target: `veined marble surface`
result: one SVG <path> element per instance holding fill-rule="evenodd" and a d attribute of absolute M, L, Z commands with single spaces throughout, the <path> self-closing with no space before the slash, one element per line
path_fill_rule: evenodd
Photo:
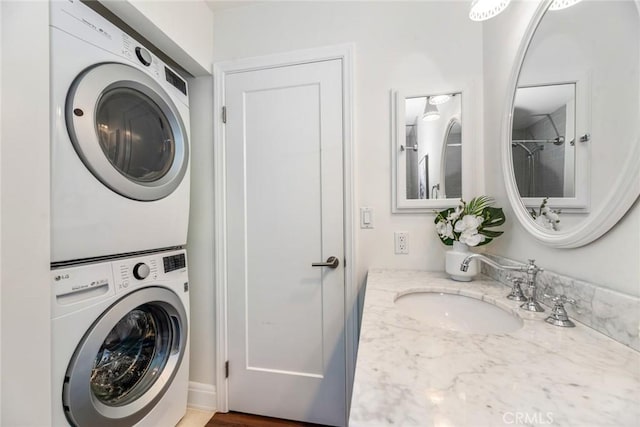
<path fill-rule="evenodd" d="M 633 350 L 579 323 L 575 328 L 561 328 L 547 324 L 543 319 L 550 313 L 531 313 L 519 309 L 518 304 L 505 298 L 508 288 L 482 275 L 471 282 L 453 282 L 443 273 L 418 271 L 373 269 L 368 275 L 349 426 L 356 427 L 401 426 L 411 427 L 488 426 L 520 425 L 537 426 L 640 426 L 640 353 Z M 394 304 L 396 296 L 411 290 L 422 290 L 459 294 L 484 300 L 516 312 L 524 320 L 524 326 L 516 332 L 494 335 L 483 335 L 451 331 L 429 326 L 402 313 Z"/>
<path fill-rule="evenodd" d="M 556 295 L 564 295 L 575 300 L 575 304 L 566 304 L 565 307 L 570 317 L 640 352 L 640 298 L 620 293 L 595 284 L 565 276 L 546 270 L 538 274 L 539 298 L 548 305 L 554 304 L 543 296 L 545 294 Z M 499 270 L 485 263 L 482 263 L 482 273 L 510 287 L 510 283 L 505 279 L 509 274 L 518 275 L 516 273 Z M 486 254 L 502 265 L 524 265 L 526 264 L 491 254 Z"/>

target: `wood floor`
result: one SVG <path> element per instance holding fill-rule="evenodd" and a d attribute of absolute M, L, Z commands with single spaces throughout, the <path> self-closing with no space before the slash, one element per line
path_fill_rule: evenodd
<path fill-rule="evenodd" d="M 312 424 L 267 417 L 246 414 L 235 412 L 230 412 L 228 413 L 216 413 L 206 425 L 205 427 L 283 427 L 326 427 L 318 424 Z"/>

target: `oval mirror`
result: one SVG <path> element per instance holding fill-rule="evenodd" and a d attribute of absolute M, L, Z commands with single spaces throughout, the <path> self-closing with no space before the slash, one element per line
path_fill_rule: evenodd
<path fill-rule="evenodd" d="M 596 239 L 608 231 L 631 207 L 640 193 L 640 7 L 637 1 L 592 1 L 562 2 L 547 0 L 541 3 L 526 31 L 514 65 L 503 128 L 502 163 L 508 198 L 520 223 L 539 241 L 554 247 L 579 247 Z M 560 3 L 572 6 L 559 9 Z"/>

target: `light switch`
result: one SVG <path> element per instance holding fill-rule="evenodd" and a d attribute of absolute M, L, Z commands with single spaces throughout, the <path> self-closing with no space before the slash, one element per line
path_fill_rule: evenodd
<path fill-rule="evenodd" d="M 360 225 L 362 229 L 369 229 L 374 228 L 373 225 L 373 212 L 372 208 L 368 207 L 361 207 L 360 210 L 361 215 L 360 216 Z"/>

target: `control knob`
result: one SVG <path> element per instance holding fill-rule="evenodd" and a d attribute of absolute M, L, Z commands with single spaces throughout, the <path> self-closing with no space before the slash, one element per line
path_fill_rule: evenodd
<path fill-rule="evenodd" d="M 134 266 L 133 270 L 133 274 L 135 278 L 139 280 L 143 280 L 149 276 L 150 270 L 149 266 L 144 263 L 139 263 Z"/>
<path fill-rule="evenodd" d="M 151 54 L 145 49 L 139 46 L 135 48 L 135 50 L 136 56 L 143 65 L 148 66 L 151 64 L 152 60 Z"/>

